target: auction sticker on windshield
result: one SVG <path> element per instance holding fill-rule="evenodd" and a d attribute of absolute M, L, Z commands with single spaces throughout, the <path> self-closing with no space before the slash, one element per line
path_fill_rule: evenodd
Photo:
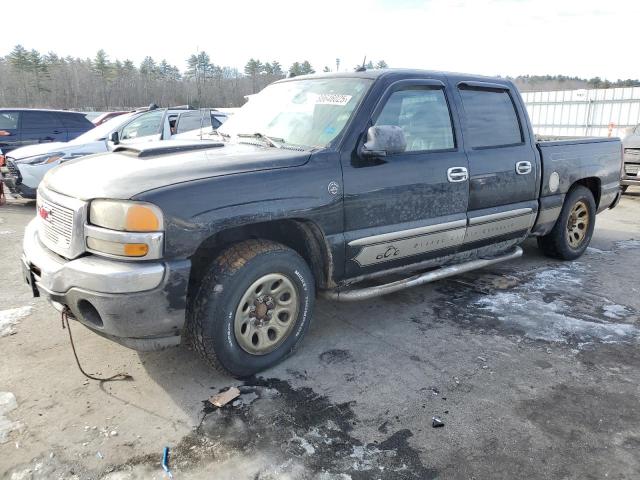
<path fill-rule="evenodd" d="M 351 100 L 352 96 L 351 95 L 335 94 L 320 94 L 317 99 L 315 103 L 318 105 L 334 105 L 343 106 L 347 104 Z"/>

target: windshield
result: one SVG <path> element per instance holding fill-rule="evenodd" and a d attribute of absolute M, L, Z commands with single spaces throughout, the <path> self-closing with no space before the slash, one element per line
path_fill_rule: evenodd
<path fill-rule="evenodd" d="M 73 144 L 81 144 L 93 142 L 107 138 L 111 132 L 116 130 L 137 113 L 134 112 L 130 113 L 119 115 L 88 131 L 68 143 Z"/>
<path fill-rule="evenodd" d="M 360 100 L 371 84 L 371 80 L 355 78 L 319 78 L 290 81 L 273 84 L 251 98 L 248 103 L 226 121 L 218 130 L 221 134 L 230 136 L 259 134 L 273 138 L 288 144 L 309 147 L 325 147 L 340 134 Z"/>

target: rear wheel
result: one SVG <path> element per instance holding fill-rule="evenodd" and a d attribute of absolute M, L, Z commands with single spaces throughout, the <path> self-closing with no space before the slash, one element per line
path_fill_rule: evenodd
<path fill-rule="evenodd" d="M 313 276 L 306 262 L 292 249 L 274 242 L 262 240 L 249 240 L 233 246 L 226 250 L 214 261 L 202 282 L 190 312 L 187 327 L 191 343 L 206 361 L 221 372 L 237 377 L 247 377 L 276 364 L 290 354 L 309 328 L 314 303 L 315 285 Z"/>
<path fill-rule="evenodd" d="M 589 245 L 594 231 L 596 211 L 595 201 L 592 192 L 584 186 L 578 185 L 570 190 L 566 197 L 559 217 L 553 229 L 546 235 L 538 238 L 538 247 L 548 256 L 564 260 L 572 260 L 581 256 Z"/>

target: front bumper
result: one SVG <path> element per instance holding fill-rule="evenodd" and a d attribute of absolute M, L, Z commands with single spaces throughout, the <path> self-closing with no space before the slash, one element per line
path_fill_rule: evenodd
<path fill-rule="evenodd" d="M 22 178 L 12 174 L 8 167 L 0 167 L 0 182 L 4 183 L 8 190 L 13 196 L 30 199 L 35 199 L 37 195 L 37 188 L 31 188 L 22 181 Z"/>
<path fill-rule="evenodd" d="M 631 177 L 623 176 L 623 177 L 620 183 L 624 186 L 640 186 L 640 177 Z"/>
<path fill-rule="evenodd" d="M 85 256 L 72 260 L 66 260 L 46 248 L 38 239 L 37 230 L 38 221 L 34 219 L 26 228 L 23 244 L 23 271 L 26 282 L 32 286 L 34 295 L 44 295 L 58 311 L 67 306 L 75 319 L 95 332 L 126 346 L 138 350 L 154 350 L 179 344 L 185 320 L 187 287 L 189 279 L 190 260 L 156 262 L 130 262 L 111 260 L 94 255 Z"/>

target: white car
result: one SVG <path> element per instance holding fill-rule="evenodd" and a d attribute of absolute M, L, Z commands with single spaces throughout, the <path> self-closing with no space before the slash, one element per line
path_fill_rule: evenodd
<path fill-rule="evenodd" d="M 66 161 L 93 154 L 110 151 L 116 145 L 171 139 L 179 114 L 191 111 L 186 108 L 161 109 L 156 106 L 120 115 L 85 133 L 70 142 L 62 143 L 58 142 L 32 145 L 12 150 L 6 157 L 6 167 L 3 172 L 2 180 L 13 195 L 25 198 L 35 198 L 39 183 L 49 170 Z"/>

